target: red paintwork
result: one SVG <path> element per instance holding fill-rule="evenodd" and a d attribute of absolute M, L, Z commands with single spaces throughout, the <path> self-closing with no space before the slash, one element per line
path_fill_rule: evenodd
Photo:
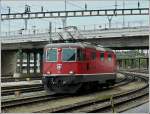
<path fill-rule="evenodd" d="M 48 74 L 49 71 L 51 75 L 52 74 L 69 74 L 70 71 L 74 71 L 76 75 L 77 74 L 89 74 L 106 73 L 116 73 L 116 56 L 114 52 L 112 51 L 104 51 L 104 61 L 101 61 L 100 58 L 100 53 L 102 52 L 101 50 L 97 50 L 93 48 L 84 48 L 82 49 L 85 53 L 86 56 L 84 57 L 87 58 L 83 61 L 69 62 L 62 62 L 61 59 L 61 45 L 59 48 L 58 59 L 58 61 L 56 62 L 47 62 L 45 59 L 43 62 L 43 74 Z M 91 52 L 94 52 L 92 51 L 96 51 L 96 58 L 95 60 L 91 60 Z M 108 56 L 108 52 L 111 53 L 112 53 L 112 62 L 108 61 L 107 56 Z M 61 70 L 57 70 L 56 65 L 58 64 L 62 64 L 62 68 Z M 89 65 L 89 69 L 87 71 L 87 65 Z M 44 50 L 45 51 L 47 48 L 44 49 Z M 78 48 L 80 47 L 75 47 Z M 81 47 L 80 48 L 81 50 Z"/>

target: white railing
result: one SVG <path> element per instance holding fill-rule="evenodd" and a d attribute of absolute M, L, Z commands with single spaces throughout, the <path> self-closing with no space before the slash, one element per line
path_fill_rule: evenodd
<path fill-rule="evenodd" d="M 121 22 L 111 23 L 111 28 L 109 28 L 109 23 L 98 24 L 84 25 L 77 25 L 78 30 L 104 30 L 108 29 L 121 28 L 126 28 L 139 27 L 148 26 L 146 22 L 140 21 L 136 21 L 132 22 L 126 22 L 123 27 L 123 23 Z M 16 36 L 31 35 L 35 35 L 45 33 L 49 33 L 49 29 L 27 29 L 29 30 L 19 29 L 21 30 L 6 32 L 1 32 L 1 35 L 0 36 L 3 37 L 9 37 Z M 52 29 L 52 32 L 60 32 L 63 30 L 57 29 L 61 27 L 56 28 L 56 27 L 55 25 Z"/>

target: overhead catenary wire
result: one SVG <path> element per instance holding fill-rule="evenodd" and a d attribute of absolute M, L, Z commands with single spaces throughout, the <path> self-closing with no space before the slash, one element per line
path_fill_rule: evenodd
<path fill-rule="evenodd" d="M 84 8 L 80 6 L 70 2 L 71 1 L 67 1 L 67 3 L 71 5 L 81 9 L 84 10 Z"/>

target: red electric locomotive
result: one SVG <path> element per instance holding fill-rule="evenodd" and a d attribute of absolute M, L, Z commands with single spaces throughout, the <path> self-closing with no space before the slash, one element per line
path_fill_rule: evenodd
<path fill-rule="evenodd" d="M 74 93 L 82 87 L 86 85 L 87 86 L 93 88 L 95 88 L 99 86 L 109 86 L 114 84 L 116 79 L 116 69 L 117 71 L 116 64 L 116 56 L 114 52 L 112 50 L 104 48 L 101 46 L 94 46 L 90 44 L 82 43 L 53 43 L 45 46 L 44 50 L 43 71 L 43 77 L 42 81 L 46 90 L 50 92 L 59 93 Z"/>

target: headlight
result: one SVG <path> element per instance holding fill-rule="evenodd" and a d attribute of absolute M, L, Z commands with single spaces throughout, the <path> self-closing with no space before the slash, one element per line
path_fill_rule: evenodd
<path fill-rule="evenodd" d="M 47 74 L 51 74 L 52 73 L 48 71 Z"/>
<path fill-rule="evenodd" d="M 74 74 L 74 71 L 69 71 L 69 74 Z"/>

